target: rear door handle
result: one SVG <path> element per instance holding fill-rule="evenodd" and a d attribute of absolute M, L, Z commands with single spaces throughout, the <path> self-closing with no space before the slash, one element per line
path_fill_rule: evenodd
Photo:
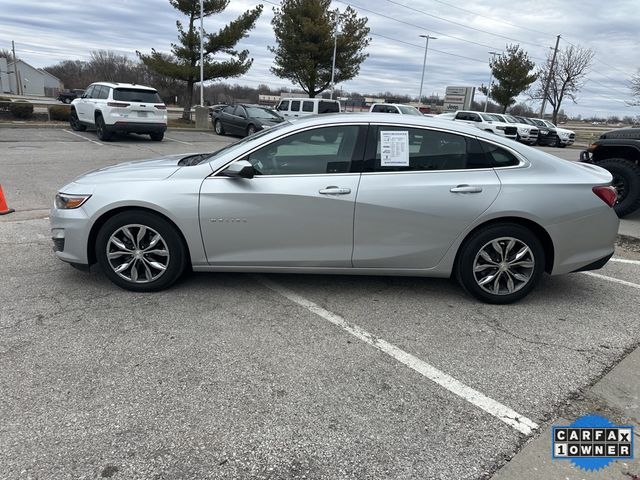
<path fill-rule="evenodd" d="M 483 191 L 482 187 L 478 186 L 469 185 L 463 184 L 464 185 L 459 185 L 450 189 L 450 192 L 455 193 L 480 193 Z"/>
<path fill-rule="evenodd" d="M 319 191 L 320 194 L 339 195 L 350 194 L 352 189 L 348 188 L 342 188 L 335 186 L 329 186 L 325 188 L 320 190 Z"/>

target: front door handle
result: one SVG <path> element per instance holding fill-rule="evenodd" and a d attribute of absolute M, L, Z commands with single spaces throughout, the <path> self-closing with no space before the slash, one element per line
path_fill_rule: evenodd
<path fill-rule="evenodd" d="M 482 187 L 478 186 L 463 184 L 464 185 L 459 185 L 450 189 L 450 192 L 455 193 L 480 193 L 483 191 Z"/>
<path fill-rule="evenodd" d="M 348 188 L 342 188 L 335 186 L 329 186 L 325 188 L 318 191 L 321 194 L 339 195 L 350 194 L 352 189 Z"/>

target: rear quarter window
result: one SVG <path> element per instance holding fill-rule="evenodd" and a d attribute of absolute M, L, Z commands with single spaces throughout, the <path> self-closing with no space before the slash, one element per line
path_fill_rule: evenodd
<path fill-rule="evenodd" d="M 163 102 L 157 91 L 153 90 L 126 88 L 115 88 L 113 94 L 113 100 L 146 103 L 163 103 Z"/>
<path fill-rule="evenodd" d="M 489 163 L 489 166 L 493 168 L 513 166 L 517 166 L 521 163 L 516 156 L 509 151 L 496 145 L 480 141 L 480 143 L 485 154 L 486 159 Z"/>
<path fill-rule="evenodd" d="M 335 113 L 340 111 L 339 105 L 337 102 L 333 101 L 320 101 L 318 107 L 318 112 L 319 114 L 328 113 Z"/>

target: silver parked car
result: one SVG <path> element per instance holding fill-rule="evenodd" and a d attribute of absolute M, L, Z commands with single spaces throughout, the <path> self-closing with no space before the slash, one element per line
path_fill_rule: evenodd
<path fill-rule="evenodd" d="M 284 123 L 244 139 L 214 153 L 169 156 L 153 160 L 127 163 L 90 172 L 59 190 L 50 218 L 56 253 L 61 260 L 83 267 L 96 263 L 116 285 L 136 292 L 165 289 L 178 279 L 187 266 L 196 271 L 315 273 L 455 277 L 470 294 L 486 302 L 511 303 L 528 294 L 545 272 L 554 275 L 602 267 L 613 254 L 619 219 L 611 208 L 616 198 L 609 173 L 599 167 L 562 160 L 537 150 L 457 122 L 386 114 L 338 114 L 312 117 Z"/>

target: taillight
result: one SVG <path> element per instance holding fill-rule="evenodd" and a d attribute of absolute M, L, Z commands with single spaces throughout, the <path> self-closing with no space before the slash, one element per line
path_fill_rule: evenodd
<path fill-rule="evenodd" d="M 156 109 L 163 110 L 165 110 L 167 108 L 166 105 L 162 104 L 163 105 L 154 105 Z"/>
<path fill-rule="evenodd" d="M 616 189 L 612 186 L 597 186 L 592 188 L 592 191 L 610 207 L 614 206 L 617 200 L 617 193 Z"/>
<path fill-rule="evenodd" d="M 107 106 L 114 107 L 125 108 L 131 105 L 129 103 L 113 102 L 108 102 Z"/>

